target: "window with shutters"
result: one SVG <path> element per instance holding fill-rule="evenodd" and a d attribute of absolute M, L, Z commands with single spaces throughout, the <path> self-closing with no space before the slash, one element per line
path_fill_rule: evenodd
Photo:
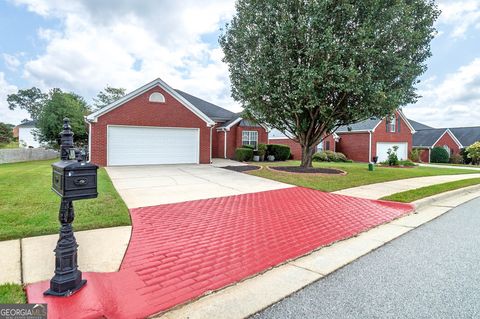
<path fill-rule="evenodd" d="M 396 119 L 394 115 L 393 115 L 388 118 L 387 119 L 387 132 L 396 132 Z"/>

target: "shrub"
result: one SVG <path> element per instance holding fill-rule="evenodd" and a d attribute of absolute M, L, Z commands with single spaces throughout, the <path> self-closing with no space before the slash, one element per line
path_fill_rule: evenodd
<path fill-rule="evenodd" d="M 346 156 L 342 153 L 338 152 L 335 152 L 327 150 L 328 151 L 323 151 L 315 153 L 313 156 L 312 160 L 318 162 L 324 161 L 339 162 L 347 162 L 348 160 Z"/>
<path fill-rule="evenodd" d="M 461 164 L 463 163 L 463 159 L 462 155 L 458 154 L 453 154 L 450 158 L 450 163 L 455 164 Z"/>
<path fill-rule="evenodd" d="M 416 164 L 410 160 L 401 160 L 400 162 L 399 160 L 399 165 L 411 167 L 412 166 L 416 166 Z"/>
<path fill-rule="evenodd" d="M 449 161 L 449 156 L 450 158 L 448 151 L 444 149 L 446 148 L 440 147 L 435 147 L 431 150 L 430 161 L 433 163 L 448 163 Z"/>
<path fill-rule="evenodd" d="M 463 148 L 460 150 L 460 154 L 463 158 L 463 163 L 466 164 L 470 164 L 472 161 L 472 159 L 468 157 L 468 152 L 466 148 Z"/>
<path fill-rule="evenodd" d="M 473 144 L 467 147 L 468 154 L 467 156 L 471 159 L 473 164 L 478 164 L 480 161 L 480 141 L 478 141 Z"/>
<path fill-rule="evenodd" d="M 328 161 L 328 157 L 326 153 L 322 151 L 323 152 L 318 152 L 313 155 L 312 160 L 312 161 L 317 162 L 324 162 Z"/>
<path fill-rule="evenodd" d="M 275 160 L 284 161 L 290 158 L 290 147 L 280 144 L 269 144 L 267 147 L 267 155 L 273 155 L 275 158 Z"/>
<path fill-rule="evenodd" d="M 241 147 L 243 148 L 237 148 L 235 151 L 235 156 L 236 160 L 241 161 L 251 161 L 253 158 L 253 149 L 249 148 L 245 148 Z"/>
<path fill-rule="evenodd" d="M 346 156 L 343 153 L 339 152 L 335 152 L 335 161 L 338 162 L 346 162 L 348 160 Z"/>
<path fill-rule="evenodd" d="M 391 166 L 395 166 L 399 165 L 399 162 L 397 154 L 398 146 L 394 145 L 393 147 L 388 149 L 387 151 L 388 157 L 388 165 Z"/>
<path fill-rule="evenodd" d="M 267 151 L 267 145 L 265 144 L 259 144 L 258 147 L 258 155 L 261 156 L 265 156 Z"/>
<path fill-rule="evenodd" d="M 241 148 L 246 148 L 250 149 L 255 150 L 255 147 L 252 145 L 242 145 Z"/>
<path fill-rule="evenodd" d="M 419 162 L 421 157 L 422 151 L 421 149 L 412 149 L 412 150 L 409 155 L 409 158 L 414 162 Z"/>

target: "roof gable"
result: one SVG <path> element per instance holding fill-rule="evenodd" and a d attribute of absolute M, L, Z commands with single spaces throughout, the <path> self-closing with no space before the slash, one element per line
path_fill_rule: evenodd
<path fill-rule="evenodd" d="M 445 135 L 446 129 L 444 128 L 440 128 L 442 129 L 430 129 L 420 130 L 416 132 L 413 136 L 413 146 L 420 147 L 432 147 L 440 138 L 444 133 Z"/>
<path fill-rule="evenodd" d="M 478 127 L 468 127 L 450 128 L 450 130 L 460 143 L 465 147 L 467 147 L 477 141 L 480 141 L 480 126 L 476 126 Z"/>
<path fill-rule="evenodd" d="M 203 112 L 186 99 L 176 91 L 163 81 L 159 77 L 157 79 L 133 91 L 116 101 L 93 113 L 87 116 L 86 120 L 90 122 L 96 122 L 99 117 L 113 110 L 131 100 L 136 97 L 157 86 L 161 87 L 164 90 L 174 98 L 184 105 L 189 110 L 207 123 L 207 125 L 213 125 L 216 123 Z"/>

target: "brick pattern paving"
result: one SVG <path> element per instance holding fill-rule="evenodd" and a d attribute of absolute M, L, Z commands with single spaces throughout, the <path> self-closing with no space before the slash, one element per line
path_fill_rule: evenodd
<path fill-rule="evenodd" d="M 134 209 L 131 212 L 133 224 L 132 238 L 120 271 L 100 280 L 102 274 L 96 274 L 82 291 L 70 298 L 68 305 L 60 299 L 44 298 L 38 294 L 47 286 L 43 283 L 26 287 L 30 302 L 50 301 L 49 310 L 55 308 L 59 317 L 67 315 L 73 319 L 71 310 L 80 304 L 92 314 L 115 318 L 144 317 L 170 308 L 258 273 L 288 260 L 305 254 L 317 248 L 354 235 L 412 211 L 413 207 L 407 204 L 362 199 L 326 193 L 304 188 L 295 187 L 286 189 Z M 87 293 L 105 301 L 96 307 L 88 304 Z M 125 290 L 121 283 L 125 279 L 129 288 Z M 115 279 L 121 282 L 106 283 Z"/>

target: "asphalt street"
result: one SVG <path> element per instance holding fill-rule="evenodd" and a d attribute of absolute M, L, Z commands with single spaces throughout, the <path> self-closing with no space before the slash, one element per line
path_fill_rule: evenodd
<path fill-rule="evenodd" d="M 267 318 L 426 318 L 480 318 L 480 197 L 456 208 L 434 220 L 417 228 L 290 296 L 253 316 L 254 319 Z"/>

